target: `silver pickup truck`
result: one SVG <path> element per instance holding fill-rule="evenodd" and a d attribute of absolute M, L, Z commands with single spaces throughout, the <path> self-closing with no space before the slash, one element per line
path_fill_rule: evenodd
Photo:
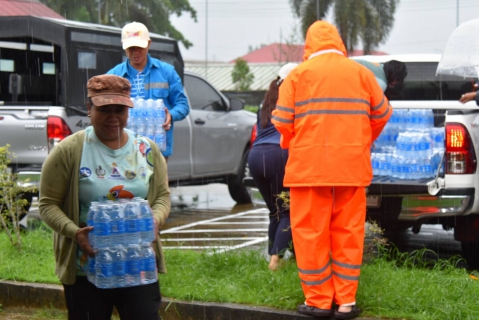
<path fill-rule="evenodd" d="M 358 58 L 380 63 L 394 59 L 406 63 L 408 73 L 403 87 L 397 88 L 390 99 L 390 103 L 395 113 L 406 112 L 412 113 L 421 110 L 432 115 L 431 132 L 439 132 L 443 136 L 436 141 L 436 161 L 431 161 L 432 170 L 426 174 L 395 173 L 384 150 L 372 150 L 373 153 L 381 155 L 380 170 L 375 170 L 375 174 L 367 193 L 367 218 L 378 221 L 387 232 L 397 234 L 410 227 L 414 233 L 420 232 L 421 226 L 431 224 L 440 225 L 446 230 L 454 230 L 454 238 L 461 242 L 463 256 L 468 262 L 470 267 L 475 269 L 479 268 L 479 172 L 477 168 L 477 157 L 479 150 L 479 109 L 474 101 L 462 104 L 458 101 L 463 93 L 474 91 L 474 79 L 463 78 L 452 76 L 436 75 L 436 70 L 442 55 L 437 54 L 425 55 L 368 56 Z M 387 152 L 395 154 L 399 150 L 406 150 L 400 143 L 396 134 L 395 139 L 389 139 L 389 146 L 385 145 Z M 414 132 L 412 122 L 397 128 L 399 132 Z M 381 134 L 387 136 L 387 126 Z M 381 135 L 375 142 L 380 144 L 382 139 Z M 379 168 L 375 164 L 373 156 L 373 170 Z M 431 136 L 432 144 L 436 138 Z"/>
<path fill-rule="evenodd" d="M 10 150 L 15 156 L 12 162 L 12 170 L 17 173 L 20 179 L 29 178 L 31 184 L 38 184 L 42 164 L 49 151 L 60 141 L 67 136 L 90 125 L 85 106 L 86 82 L 92 76 L 104 73 L 125 58 L 120 42 L 120 28 L 62 20 L 32 17 L 0 17 L 0 141 L 0 145 L 10 144 Z M 232 198 L 239 203 L 247 203 L 251 201 L 249 194 L 242 181 L 244 175 L 252 130 L 257 115 L 242 109 L 245 103 L 239 99 L 228 99 L 206 80 L 195 74 L 183 70 L 183 62 L 176 40 L 155 34 L 150 34 L 152 41 L 149 52 L 152 56 L 172 64 L 182 78 L 190 107 L 190 114 L 183 120 L 175 123 L 174 140 L 174 151 L 168 162 L 170 186 L 199 185 L 215 182 L 227 184 Z"/>

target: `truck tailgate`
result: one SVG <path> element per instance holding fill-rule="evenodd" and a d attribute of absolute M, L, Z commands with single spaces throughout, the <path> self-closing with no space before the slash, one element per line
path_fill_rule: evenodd
<path fill-rule="evenodd" d="M 48 107 L 17 107 L 8 106 L 4 107 L 0 107 L 0 146 L 10 145 L 9 151 L 13 154 L 12 165 L 17 164 L 42 164 L 48 153 L 47 146 L 47 117 Z"/>
<path fill-rule="evenodd" d="M 400 179 L 388 176 L 374 176 L 370 186 L 368 188 L 368 195 L 392 195 L 423 194 L 428 194 L 428 188 L 427 183 L 435 178 L 411 179 Z"/>

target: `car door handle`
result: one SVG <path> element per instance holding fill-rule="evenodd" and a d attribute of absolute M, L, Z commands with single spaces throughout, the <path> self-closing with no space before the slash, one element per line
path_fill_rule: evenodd
<path fill-rule="evenodd" d="M 195 120 L 194 123 L 200 125 L 201 125 L 205 124 L 205 120 L 199 118 Z"/>

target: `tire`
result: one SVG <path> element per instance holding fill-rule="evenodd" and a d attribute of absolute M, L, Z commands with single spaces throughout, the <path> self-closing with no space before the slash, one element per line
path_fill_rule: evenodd
<path fill-rule="evenodd" d="M 244 153 L 242 157 L 241 163 L 237 175 L 229 176 L 227 183 L 229 192 L 231 197 L 235 201 L 239 204 L 248 204 L 252 203 L 251 197 L 246 186 L 243 183 L 243 179 L 245 176 L 249 176 L 249 170 L 247 162 L 249 153 L 249 148 Z"/>
<path fill-rule="evenodd" d="M 386 235 L 397 235 L 403 232 L 411 226 L 411 224 L 407 222 L 398 221 L 398 218 L 401 211 L 402 205 L 402 197 L 392 197 L 388 198 L 383 198 L 380 208 L 367 208 L 367 216 L 376 221 L 379 225 L 384 231 Z"/>
<path fill-rule="evenodd" d="M 462 256 L 466 261 L 468 265 L 468 269 L 471 270 L 479 270 L 479 243 L 477 242 L 461 241 L 461 254 Z"/>

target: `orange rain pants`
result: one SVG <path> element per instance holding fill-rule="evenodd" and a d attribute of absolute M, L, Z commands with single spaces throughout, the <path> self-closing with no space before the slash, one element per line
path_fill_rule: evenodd
<path fill-rule="evenodd" d="M 364 235 L 366 208 L 365 188 L 352 186 L 343 187 L 333 186 L 325 187 L 290 187 L 291 226 L 294 246 L 301 282 L 307 305 L 323 309 L 331 309 L 333 300 L 337 305 L 354 304 L 360 272 L 364 243 Z"/>

